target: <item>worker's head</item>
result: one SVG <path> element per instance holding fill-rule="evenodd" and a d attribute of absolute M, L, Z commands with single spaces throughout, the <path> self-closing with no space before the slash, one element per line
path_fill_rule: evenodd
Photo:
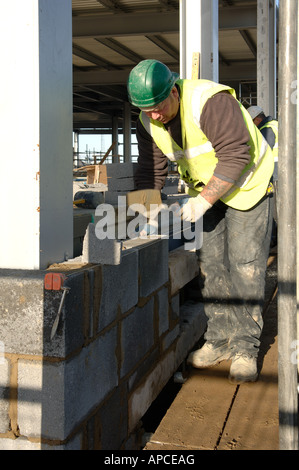
<path fill-rule="evenodd" d="M 167 66 L 156 60 L 148 60 L 141 61 L 138 65 L 134 67 L 130 73 L 128 81 L 128 94 L 130 102 L 135 106 L 139 108 L 143 111 L 150 117 L 163 123 L 167 123 L 176 116 L 179 106 L 179 95 L 175 83 L 179 76 L 177 73 L 171 72 Z"/>
<path fill-rule="evenodd" d="M 255 125 L 258 126 L 265 118 L 266 117 L 262 108 L 258 106 L 252 106 L 247 109 L 247 110 L 251 117 Z"/>

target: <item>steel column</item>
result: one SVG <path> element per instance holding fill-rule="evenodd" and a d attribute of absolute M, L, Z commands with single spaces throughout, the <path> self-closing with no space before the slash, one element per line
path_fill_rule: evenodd
<path fill-rule="evenodd" d="M 296 253 L 296 206 L 297 128 L 297 105 L 294 99 L 294 84 L 297 78 L 297 25 L 298 5 L 294 0 L 280 0 L 279 25 L 279 38 L 280 42 L 279 53 L 279 151 L 278 174 L 278 349 L 279 353 L 278 366 L 279 414 L 280 450 L 298 450 L 298 368 L 297 360 L 294 360 L 294 348 L 297 344 L 297 322 L 296 287 L 297 282 Z"/>

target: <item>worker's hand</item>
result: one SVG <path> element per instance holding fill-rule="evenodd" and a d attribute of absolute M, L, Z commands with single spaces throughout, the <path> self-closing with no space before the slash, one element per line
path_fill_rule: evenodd
<path fill-rule="evenodd" d="M 199 194 L 195 197 L 191 197 L 182 199 L 178 204 L 180 206 L 176 214 L 181 216 L 182 220 L 193 222 L 195 222 L 200 219 L 208 209 L 209 209 L 213 206 L 204 198 Z"/>

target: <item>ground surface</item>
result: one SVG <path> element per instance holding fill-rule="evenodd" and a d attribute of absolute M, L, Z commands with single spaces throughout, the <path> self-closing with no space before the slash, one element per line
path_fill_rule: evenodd
<path fill-rule="evenodd" d="M 187 372 L 187 379 L 180 389 L 157 428 L 151 435 L 143 450 L 279 450 L 278 391 L 278 381 L 277 364 L 278 360 L 277 341 L 277 301 L 276 290 L 277 280 L 276 255 L 270 257 L 267 275 L 266 300 L 264 310 L 264 326 L 258 363 L 260 372 L 258 381 L 254 383 L 235 385 L 230 384 L 227 379 L 230 365 L 230 361 L 226 361 L 210 369 L 192 369 Z"/>

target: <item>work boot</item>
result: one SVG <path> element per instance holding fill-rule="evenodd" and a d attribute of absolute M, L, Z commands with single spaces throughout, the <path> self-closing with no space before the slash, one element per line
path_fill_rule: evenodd
<path fill-rule="evenodd" d="M 190 353 L 187 359 L 187 363 L 197 368 L 205 368 L 210 367 L 230 358 L 232 353 L 229 351 L 227 343 L 220 346 L 217 346 L 210 342 L 206 342 L 202 348 Z"/>
<path fill-rule="evenodd" d="M 237 353 L 233 358 L 232 363 L 230 369 L 229 377 L 229 381 L 234 384 L 240 384 L 246 382 L 255 382 L 258 376 L 257 367 L 257 362 L 256 358 L 246 353 Z"/>

